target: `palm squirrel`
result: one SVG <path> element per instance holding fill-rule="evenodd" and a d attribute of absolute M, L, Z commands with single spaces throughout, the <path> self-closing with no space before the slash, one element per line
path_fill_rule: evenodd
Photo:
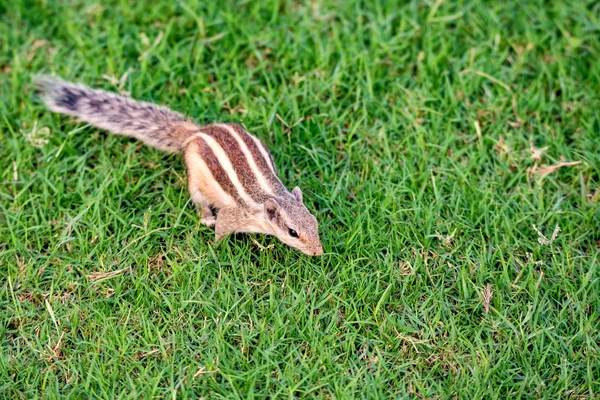
<path fill-rule="evenodd" d="M 301 189 L 296 186 L 291 192 L 286 189 L 277 176 L 272 156 L 268 149 L 260 140 L 243 129 L 240 125 L 232 123 L 216 123 L 204 126 L 199 126 L 183 115 L 152 103 L 140 102 L 108 92 L 42 75 L 36 79 L 42 99 L 50 110 L 73 116 L 96 127 L 107 130 L 115 134 L 132 137 L 160 150 L 175 153 L 183 153 L 188 173 L 189 191 L 204 225 L 215 226 L 215 241 L 220 240 L 224 235 L 235 232 L 273 234 L 283 242 L 309 255 L 322 255 L 323 250 L 319 237 L 317 220 L 304 205 Z M 218 210 L 215 219 L 211 207 Z"/>

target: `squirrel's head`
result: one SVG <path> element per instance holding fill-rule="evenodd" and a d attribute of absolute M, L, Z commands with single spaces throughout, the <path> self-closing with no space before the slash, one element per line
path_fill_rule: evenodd
<path fill-rule="evenodd" d="M 284 243 L 299 250 L 308 255 L 323 255 L 323 249 L 319 237 L 317 220 L 308 210 L 303 203 L 301 188 L 295 187 L 292 192 L 292 197 L 287 197 L 269 198 L 264 205 L 264 211 L 266 220 L 272 234 L 274 235 Z"/>

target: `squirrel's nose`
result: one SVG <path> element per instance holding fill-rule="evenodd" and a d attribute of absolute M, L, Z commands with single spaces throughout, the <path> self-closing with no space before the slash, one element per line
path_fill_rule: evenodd
<path fill-rule="evenodd" d="M 322 255 L 323 253 L 323 249 L 321 245 L 320 247 L 315 250 L 313 254 L 314 255 Z"/>

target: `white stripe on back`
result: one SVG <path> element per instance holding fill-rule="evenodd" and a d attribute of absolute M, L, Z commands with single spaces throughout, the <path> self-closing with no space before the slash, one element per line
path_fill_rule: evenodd
<path fill-rule="evenodd" d="M 210 136 L 201 132 L 194 136 L 201 137 L 211 149 L 217 158 L 221 166 L 228 176 L 240 196 L 248 206 L 255 208 L 260 208 L 259 204 L 253 200 L 251 196 L 245 191 L 243 185 L 242 185 L 228 156 L 221 146 Z"/>
<path fill-rule="evenodd" d="M 268 194 L 273 196 L 275 195 L 273 189 L 262 173 L 260 171 L 252 154 L 252 153 L 246 144 L 236 131 L 232 128 L 225 124 L 218 124 L 216 125 L 227 130 L 236 140 L 241 149 L 244 154 L 251 169 L 256 179 L 259 184 Z M 267 160 L 267 164 L 270 166 L 269 160 Z M 261 149 L 261 146 L 258 147 Z"/>
<path fill-rule="evenodd" d="M 269 155 L 262 144 L 259 139 L 258 139 L 252 135 L 250 135 L 250 136 L 255 143 L 266 162 L 269 167 L 275 176 L 277 177 L 272 161 Z"/>
<path fill-rule="evenodd" d="M 194 196 L 200 196 L 208 199 L 210 203 L 212 203 L 221 208 L 222 207 L 235 206 L 236 202 L 234 198 L 224 190 L 214 177 L 210 169 L 207 165 L 203 158 L 199 155 L 197 151 L 195 151 L 188 154 L 190 165 L 192 165 L 196 175 L 198 170 L 204 181 L 210 179 L 211 184 L 204 187 L 196 188 L 197 192 L 191 193 Z M 203 190 L 200 192 L 197 190 Z"/>

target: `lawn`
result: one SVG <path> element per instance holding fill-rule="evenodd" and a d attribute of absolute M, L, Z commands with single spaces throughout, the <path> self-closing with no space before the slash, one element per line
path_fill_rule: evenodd
<path fill-rule="evenodd" d="M 0 13 L 0 398 L 291 398 L 597 398 L 600 393 L 600 4 L 593 1 L 233 1 L 187 1 L 1 0 Z M 265 235 L 234 235 L 215 245 L 213 230 L 201 225 L 189 198 L 182 156 L 169 155 L 45 110 L 33 93 L 32 77 L 38 73 L 51 74 L 169 106 L 202 122 L 227 121 L 240 123 L 268 143 L 285 186 L 303 188 L 305 201 L 319 220 L 325 256 L 310 258 Z"/>

